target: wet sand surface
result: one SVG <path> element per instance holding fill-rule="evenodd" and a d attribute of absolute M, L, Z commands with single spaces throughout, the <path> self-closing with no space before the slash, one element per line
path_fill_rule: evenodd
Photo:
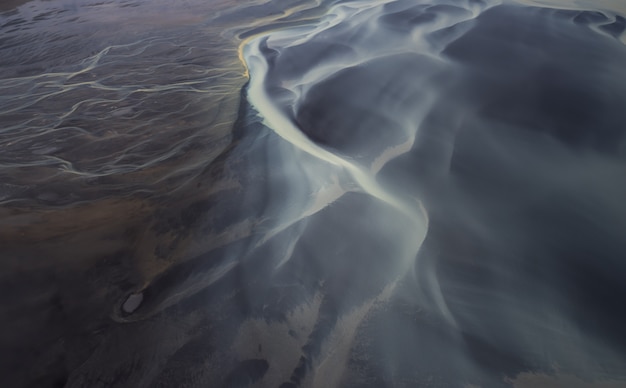
<path fill-rule="evenodd" d="M 301 1 L 38 1 L 2 3 L 0 22 L 0 387 L 626 387 L 626 322 L 624 273 L 626 269 L 626 136 L 626 66 L 626 21 L 622 3 L 548 0 L 515 2 L 462 0 Z"/>

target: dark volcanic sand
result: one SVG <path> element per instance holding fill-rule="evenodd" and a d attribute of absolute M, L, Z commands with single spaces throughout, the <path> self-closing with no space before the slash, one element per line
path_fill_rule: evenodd
<path fill-rule="evenodd" d="M 626 24 L 620 4 L 575 2 L 397 1 L 248 2 L 140 1 L 77 2 L 56 0 L 20 2 L 0 8 L 0 293 L 0 387 L 626 387 L 625 284 L 626 242 L 625 172 Z"/>

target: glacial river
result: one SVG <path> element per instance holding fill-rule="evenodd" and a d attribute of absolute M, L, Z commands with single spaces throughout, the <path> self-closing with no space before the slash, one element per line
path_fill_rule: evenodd
<path fill-rule="evenodd" d="M 626 385 L 626 282 L 626 126 L 626 6 L 618 1 L 357 0 L 353 1 L 118 1 L 10 1 L 0 9 L 0 301 L 1 386 L 19 387 L 622 387 Z"/>

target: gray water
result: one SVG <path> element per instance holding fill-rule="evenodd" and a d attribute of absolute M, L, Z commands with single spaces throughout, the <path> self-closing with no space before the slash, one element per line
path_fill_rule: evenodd
<path fill-rule="evenodd" d="M 2 210 L 0 236 L 3 240 L 3 348 L 14 352 L 5 375 L 12 386 L 57 386 L 456 387 L 620 387 L 626 385 L 626 343 L 623 336 L 626 209 L 624 204 L 626 67 L 624 6 L 617 2 L 517 2 L 394 0 L 248 3 L 146 2 L 27 2 L 2 14 L 1 73 Z"/>

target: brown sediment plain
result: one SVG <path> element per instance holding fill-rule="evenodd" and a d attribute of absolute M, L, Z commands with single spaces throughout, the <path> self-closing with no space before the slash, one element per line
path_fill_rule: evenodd
<path fill-rule="evenodd" d="M 202 292 L 233 266 L 221 263 L 222 248 L 244 243 L 258 220 L 232 218 L 243 189 L 235 172 L 237 162 L 225 157 L 238 143 L 232 132 L 240 113 L 241 93 L 248 75 L 239 52 L 240 32 L 290 15 L 282 6 L 260 15 L 245 9 L 263 4 L 237 1 L 197 2 L 142 1 L 130 2 L 108 1 L 81 4 L 61 0 L 48 2 L 10 2 L 1 6 L 4 36 L 0 76 L 2 131 L 0 152 L 0 387 L 186 387 L 230 385 L 265 372 L 265 360 L 240 360 L 259 344 L 240 344 L 238 294 L 227 288 Z M 293 9 L 306 8 L 308 2 L 298 2 Z M 302 339 L 292 349 L 298 352 Z"/>
<path fill-rule="evenodd" d="M 23 51 L 3 45 L 1 85 L 5 97 L 0 106 L 2 121 L 0 184 L 0 385 L 6 387 L 197 386 L 224 379 L 224 361 L 210 362 L 215 325 L 225 317 L 218 307 L 166 314 L 134 322 L 119 323 L 126 297 L 137 295 L 156 278 L 185 261 L 205 255 L 202 259 L 210 262 L 212 249 L 249 235 L 249 221 L 231 225 L 209 222 L 220 198 L 237 193 L 241 185 L 225 171 L 220 158 L 232 142 L 232 128 L 237 116 L 240 92 L 247 79 L 237 53 L 237 37 L 223 35 L 235 23 L 212 21 L 218 12 L 236 5 L 234 1 L 199 3 L 139 2 L 125 9 L 119 2 L 87 4 L 67 13 L 62 2 L 29 2 L 29 13 L 13 9 L 24 2 L 2 3 L 2 10 L 15 10 L 4 17 L 13 24 L 26 26 L 3 35 L 8 42 L 22 43 Z M 27 22 L 33 17 L 43 23 L 51 11 L 56 17 L 41 25 Z M 124 305 L 128 311 L 142 307 L 136 303 Z"/>

